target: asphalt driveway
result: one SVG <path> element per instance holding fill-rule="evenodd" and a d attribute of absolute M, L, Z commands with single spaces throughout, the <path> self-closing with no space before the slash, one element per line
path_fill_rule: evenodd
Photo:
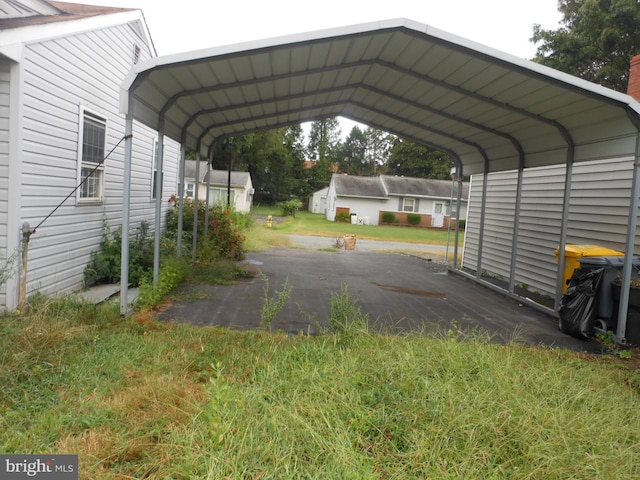
<path fill-rule="evenodd" d="M 556 320 L 546 314 L 522 305 L 457 274 L 447 272 L 447 267 L 436 261 L 429 261 L 428 247 L 419 255 L 391 253 L 380 253 L 380 244 L 367 248 L 359 240 L 355 250 L 329 251 L 305 248 L 275 248 L 265 252 L 249 254 L 244 266 L 257 271 L 255 278 L 239 281 L 236 285 L 197 287 L 206 291 L 208 298 L 175 303 L 159 314 L 160 320 L 186 322 L 196 325 L 221 326 L 241 330 L 261 328 L 261 312 L 268 282 L 270 299 L 286 283 L 293 288 L 285 305 L 273 322 L 272 328 L 292 333 L 317 333 L 320 327 L 328 327 L 331 294 L 339 292 L 344 284 L 375 328 L 393 332 L 414 330 L 444 332 L 453 326 L 463 330 L 488 332 L 496 342 L 517 341 L 521 343 L 567 348 L 580 351 L 601 351 L 597 342 L 586 342 L 559 332 Z M 404 250 L 397 243 L 394 250 Z M 314 242 L 318 239 L 299 240 Z"/>

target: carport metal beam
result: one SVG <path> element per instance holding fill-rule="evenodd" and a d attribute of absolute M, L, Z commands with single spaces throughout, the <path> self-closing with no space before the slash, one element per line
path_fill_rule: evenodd
<path fill-rule="evenodd" d="M 626 332 L 631 276 L 633 265 L 633 258 L 635 237 L 637 226 L 637 222 L 640 187 L 640 176 L 638 171 L 640 167 L 640 119 L 629 114 L 638 129 L 638 134 L 636 140 L 636 149 L 633 170 L 629 216 L 629 223 L 627 233 L 627 242 L 625 252 L 625 259 L 623 269 L 621 289 L 617 322 L 616 340 L 620 343 L 626 343 Z"/>
<path fill-rule="evenodd" d="M 128 294 L 129 272 L 129 232 L 130 210 L 131 167 L 133 131 L 133 100 L 131 91 L 129 91 L 128 108 L 125 119 L 125 152 L 123 178 L 123 206 L 122 221 L 121 244 L 121 269 L 120 302 L 120 312 L 122 316 L 127 315 L 128 311 Z"/>

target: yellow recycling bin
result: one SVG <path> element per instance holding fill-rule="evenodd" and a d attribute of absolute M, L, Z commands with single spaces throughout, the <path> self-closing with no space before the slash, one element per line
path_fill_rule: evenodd
<path fill-rule="evenodd" d="M 581 267 L 579 259 L 585 257 L 601 257 L 624 256 L 623 252 L 616 251 L 605 247 L 595 245 L 573 244 L 567 244 L 565 247 L 565 260 L 563 276 L 563 284 L 562 293 L 564 294 L 568 286 L 567 283 L 573 274 L 574 270 Z M 557 264 L 559 261 L 559 254 L 560 250 L 558 246 L 555 251 L 556 259 Z"/>

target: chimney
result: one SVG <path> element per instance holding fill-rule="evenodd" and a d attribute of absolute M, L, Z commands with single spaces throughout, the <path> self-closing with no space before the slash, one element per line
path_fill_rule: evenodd
<path fill-rule="evenodd" d="M 640 55 L 635 55 L 631 60 L 630 65 L 630 69 L 628 85 L 627 93 L 634 98 L 640 102 Z"/>

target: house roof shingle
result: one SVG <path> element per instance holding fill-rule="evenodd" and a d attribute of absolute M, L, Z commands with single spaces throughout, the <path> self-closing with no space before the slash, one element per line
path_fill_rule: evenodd
<path fill-rule="evenodd" d="M 446 198 L 450 197 L 453 183 L 449 180 L 442 180 L 382 175 L 381 178 L 385 185 L 389 194 L 400 195 L 437 197 Z M 462 198 L 468 198 L 468 183 L 463 181 Z"/>
<path fill-rule="evenodd" d="M 390 195 L 403 196 L 447 198 L 451 196 L 452 184 L 451 180 L 442 180 L 384 175 L 377 177 L 362 177 L 337 174 L 333 176 L 337 195 L 342 196 L 376 198 L 386 198 Z M 469 191 L 469 184 L 463 181 L 462 198 L 467 199 Z"/>
<path fill-rule="evenodd" d="M 365 197 L 370 198 L 387 198 L 387 193 L 379 177 L 362 177 L 338 174 L 334 174 L 333 177 L 337 196 Z"/>
<path fill-rule="evenodd" d="M 231 171 L 231 186 L 236 187 L 242 187 L 246 186 L 250 177 L 249 172 L 245 172 Z M 214 186 L 227 185 L 228 179 L 228 172 L 225 170 L 211 170 L 211 178 L 210 185 Z M 185 180 L 194 180 L 196 176 L 196 162 L 188 160 L 189 161 L 185 161 Z M 207 161 L 202 161 L 200 166 L 199 177 L 199 183 L 206 183 L 207 165 Z"/>
<path fill-rule="evenodd" d="M 0 18 L 0 31 L 30 26 L 41 25 L 64 21 L 74 20 L 102 15 L 139 10 L 134 8 L 105 7 L 64 2 L 50 1 L 46 2 L 60 12 L 56 14 L 42 13 L 34 12 L 34 14 L 27 15 L 27 7 L 25 6 L 23 13 L 16 16 L 4 17 Z"/>

